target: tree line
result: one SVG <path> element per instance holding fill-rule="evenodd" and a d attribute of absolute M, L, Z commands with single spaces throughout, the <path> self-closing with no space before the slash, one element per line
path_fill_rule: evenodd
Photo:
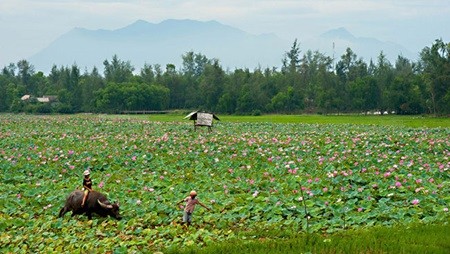
<path fill-rule="evenodd" d="M 40 71 L 35 71 L 33 65 L 25 60 L 4 67 L 0 75 L 0 112 L 57 113 L 70 113 L 87 112 L 118 113 L 124 111 L 149 110 L 153 111 L 179 109 L 195 109 L 227 114 L 298 113 L 349 113 L 386 112 L 400 114 L 430 114 L 445 115 L 450 113 L 450 44 L 438 39 L 431 46 L 422 49 L 417 63 L 399 55 L 394 63 L 389 62 L 383 52 L 374 60 L 367 62 L 357 56 L 350 47 L 338 60 L 317 51 L 308 50 L 303 54 L 296 39 L 289 50 L 282 57 L 282 68 L 257 68 L 251 71 L 247 69 L 224 70 L 218 59 L 209 59 L 203 54 L 190 51 L 182 55 L 182 65 L 178 70 L 174 64 L 167 64 L 164 69 L 160 64 L 146 64 L 138 73 L 129 61 L 123 61 L 115 54 L 111 60 L 104 60 L 103 76 L 95 66 L 91 71 L 85 70 L 83 74 L 77 65 L 57 67 L 55 64 L 48 75 Z M 56 96 L 57 102 L 42 103 L 37 98 L 49 95 Z M 21 98 L 25 95 L 32 95 L 27 101 Z"/>

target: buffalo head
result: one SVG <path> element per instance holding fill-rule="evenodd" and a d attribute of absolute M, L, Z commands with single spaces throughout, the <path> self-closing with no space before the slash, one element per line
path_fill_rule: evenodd
<path fill-rule="evenodd" d="M 107 211 L 107 214 L 119 220 L 122 218 L 120 214 L 119 213 L 119 205 L 118 203 L 108 204 L 103 203 L 99 200 L 97 200 L 98 204 L 104 209 Z"/>

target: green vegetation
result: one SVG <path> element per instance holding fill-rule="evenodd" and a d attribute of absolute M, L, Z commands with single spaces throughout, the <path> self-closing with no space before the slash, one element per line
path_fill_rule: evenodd
<path fill-rule="evenodd" d="M 382 116 L 378 115 L 271 115 L 251 116 L 219 115 L 221 121 L 215 122 L 216 125 L 225 122 L 230 122 L 241 123 L 245 122 L 252 123 L 287 123 L 310 124 L 359 124 L 368 125 L 393 126 L 419 128 L 420 127 L 435 128 L 439 127 L 444 128 L 450 127 L 450 118 L 446 117 L 416 116 L 409 116 L 387 115 Z M 168 114 L 134 115 L 103 115 L 103 117 L 113 119 L 113 118 L 126 119 L 136 119 L 152 121 L 172 122 L 190 122 L 182 118 L 188 113 L 186 111 L 184 115 L 179 112 Z"/>
<path fill-rule="evenodd" d="M 48 76 L 41 72 L 35 72 L 33 65 L 25 60 L 4 67 L 0 75 L 0 112 L 55 113 L 120 113 L 132 111 L 159 111 L 196 109 L 210 111 L 222 114 L 257 115 L 266 114 L 332 114 L 353 113 L 358 114 L 372 112 L 405 115 L 450 115 L 450 60 L 450 43 L 437 39 L 430 47 L 425 47 L 420 53 L 420 58 L 416 63 L 399 55 L 394 63 L 390 63 L 382 52 L 372 61 L 360 59 L 349 47 L 339 59 L 335 59 L 320 52 L 307 51 L 302 53 L 299 42 L 295 41 L 289 50 L 280 56 L 282 69 L 268 67 L 252 70 L 246 69 L 224 70 L 218 59 L 209 59 L 200 53 L 188 52 L 182 56 L 182 66 L 177 67 L 169 63 L 165 66 L 156 65 L 145 65 L 138 74 L 130 62 L 120 60 L 116 54 L 109 60 L 104 60 L 103 76 L 96 67 L 82 74 L 79 66 L 61 67 L 54 66 Z"/>
<path fill-rule="evenodd" d="M 183 250 L 172 248 L 167 250 L 166 254 L 174 253 L 183 254 L 205 254 L 209 253 L 222 254 L 232 254 L 237 253 L 255 254 L 264 253 L 269 254 L 328 253 L 340 253 L 344 254 L 359 253 L 406 253 L 411 254 L 415 253 L 420 254 L 429 253 L 438 254 L 440 253 L 445 254 L 450 252 L 450 225 L 448 222 L 442 225 L 421 225 L 405 226 L 383 227 L 375 227 L 367 229 L 363 229 L 343 231 L 331 235 L 311 234 L 298 233 L 288 237 L 279 238 L 275 240 L 276 236 L 268 238 L 238 240 L 221 243 L 214 245 L 201 248 L 187 248 Z"/>
<path fill-rule="evenodd" d="M 445 244 L 436 244 L 448 234 L 450 181 L 449 174 L 449 128 L 435 128 L 346 124 L 322 124 L 246 122 L 222 122 L 215 126 L 213 133 L 203 130 L 194 132 L 190 121 L 150 121 L 128 116 L 84 115 L 0 115 L 0 171 L 2 178 L 0 189 L 0 253 L 90 252 L 139 253 L 210 248 L 225 249 L 241 244 L 257 252 L 261 247 L 258 243 L 268 243 L 265 247 L 284 250 L 290 246 L 314 253 L 330 246 L 329 253 L 335 248 L 342 248 L 343 252 L 357 250 L 359 246 L 356 236 L 364 242 L 373 243 L 388 231 L 396 236 L 396 227 L 404 228 L 413 225 L 436 225 L 421 229 L 430 240 L 420 238 L 416 233 L 384 242 L 377 249 L 381 252 L 409 252 L 405 245 L 414 244 L 417 250 L 424 250 L 426 241 L 437 246 L 428 250 L 439 252 L 449 247 Z M 95 217 L 90 221 L 84 216 L 57 218 L 58 213 L 68 194 L 82 184 L 82 172 L 90 167 L 95 189 L 105 193 L 111 201 L 120 201 L 122 220 Z M 192 189 L 197 190 L 199 199 L 213 210 L 197 209 L 194 213 L 193 229 L 179 225 L 183 209 L 174 205 Z M 365 235 L 364 229 L 375 229 Z"/>

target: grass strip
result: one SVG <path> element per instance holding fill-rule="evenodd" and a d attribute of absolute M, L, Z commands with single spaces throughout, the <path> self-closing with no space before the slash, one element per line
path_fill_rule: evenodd
<path fill-rule="evenodd" d="M 222 122 L 239 122 L 258 123 L 262 122 L 269 123 L 293 123 L 316 124 L 358 124 L 369 125 L 392 126 L 419 128 L 423 127 L 430 128 L 446 128 L 450 127 L 450 117 L 416 116 L 380 115 L 272 115 L 250 116 L 226 115 L 219 115 L 221 121 L 214 124 L 219 124 Z M 100 115 L 107 118 L 132 119 L 135 119 L 151 121 L 170 122 L 191 122 L 183 117 L 186 115 L 178 113 L 173 113 L 171 114 L 137 115 Z"/>
<path fill-rule="evenodd" d="M 385 227 L 376 227 L 363 229 L 343 231 L 331 235 L 311 234 L 302 234 L 293 235 L 289 238 L 272 239 L 262 238 L 255 240 L 245 240 L 224 242 L 204 247 L 198 248 L 191 247 L 183 249 L 175 247 L 168 249 L 163 253 L 195 254 L 209 253 L 222 254 L 240 254 L 244 253 L 248 254 L 265 253 L 275 254 L 304 253 L 407 253 L 444 253 L 450 253 L 450 224 L 446 223 L 441 225 L 424 225 Z"/>

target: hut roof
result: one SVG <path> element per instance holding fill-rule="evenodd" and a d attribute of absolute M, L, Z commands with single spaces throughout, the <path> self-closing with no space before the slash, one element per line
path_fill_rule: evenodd
<path fill-rule="evenodd" d="M 208 114 L 212 115 L 212 118 L 216 120 L 217 120 L 221 121 L 220 120 L 216 115 L 212 113 L 204 112 L 195 111 L 188 114 L 188 115 L 184 117 L 184 119 L 195 120 L 197 120 L 197 117 L 199 113 L 204 114 Z"/>

